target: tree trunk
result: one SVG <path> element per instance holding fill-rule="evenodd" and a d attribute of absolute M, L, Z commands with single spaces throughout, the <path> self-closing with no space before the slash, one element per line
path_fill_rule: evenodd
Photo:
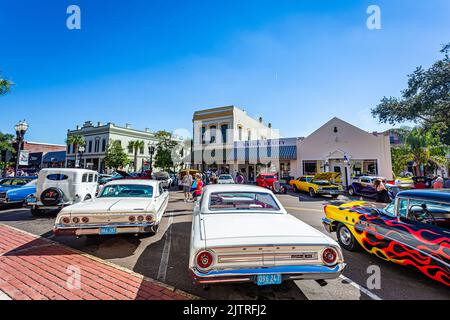
<path fill-rule="evenodd" d="M 137 172 L 137 157 L 138 151 L 136 147 L 134 154 L 134 172 Z"/>

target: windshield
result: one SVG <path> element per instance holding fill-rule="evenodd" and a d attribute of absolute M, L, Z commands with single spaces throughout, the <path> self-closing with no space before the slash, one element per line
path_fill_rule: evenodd
<path fill-rule="evenodd" d="M 219 179 L 224 180 L 231 180 L 232 178 L 232 176 L 230 175 L 223 175 L 219 176 Z"/>
<path fill-rule="evenodd" d="M 24 185 L 24 186 L 28 187 L 32 186 L 36 186 L 37 182 L 37 180 L 33 180 L 29 182 Z"/>
<path fill-rule="evenodd" d="M 330 182 L 327 180 L 312 180 L 312 183 L 319 185 L 330 185 Z"/>
<path fill-rule="evenodd" d="M 153 187 L 148 185 L 137 185 L 119 184 L 117 185 L 113 185 L 105 186 L 101 193 L 100 197 L 106 198 L 106 197 L 110 198 L 119 197 L 136 197 L 151 198 L 153 195 Z"/>
<path fill-rule="evenodd" d="M 279 211 L 280 209 L 272 195 L 268 193 L 260 192 L 214 192 L 216 193 L 211 193 L 209 203 L 209 210 L 214 211 L 231 211 L 236 210 L 259 211 Z"/>

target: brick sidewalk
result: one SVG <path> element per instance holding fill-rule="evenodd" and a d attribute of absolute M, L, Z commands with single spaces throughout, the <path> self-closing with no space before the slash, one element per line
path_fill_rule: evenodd
<path fill-rule="evenodd" d="M 180 300 L 195 299 L 196 297 L 154 280 L 76 250 L 49 240 L 35 236 L 8 226 L 0 224 L 0 293 L 3 292 L 13 299 L 22 300 L 48 300 L 52 299 L 63 300 L 165 300 Z"/>

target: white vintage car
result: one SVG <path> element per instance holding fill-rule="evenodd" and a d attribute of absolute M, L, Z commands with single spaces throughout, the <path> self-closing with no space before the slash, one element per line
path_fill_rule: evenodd
<path fill-rule="evenodd" d="M 160 182 L 151 180 L 127 180 L 123 179 L 109 182 L 105 184 L 99 196 L 89 201 L 82 202 L 62 209 L 56 218 L 55 224 L 53 230 L 55 235 L 73 235 L 77 236 L 86 235 L 105 235 L 129 233 L 133 234 L 146 233 L 154 234 L 157 230 L 168 203 L 169 193 L 164 190 Z"/>
<path fill-rule="evenodd" d="M 36 194 L 30 196 L 25 199 L 25 205 L 30 208 L 33 215 L 37 215 L 46 210 L 58 210 L 73 204 L 91 199 L 95 197 L 98 187 L 98 174 L 96 171 L 78 168 L 47 168 L 41 170 L 38 175 L 36 186 Z"/>
<path fill-rule="evenodd" d="M 282 205 L 270 190 L 256 186 L 244 185 L 209 185 L 204 188 L 202 196 L 194 208 L 191 236 L 189 268 L 195 283 L 204 284 L 242 282 L 253 282 L 259 285 L 279 284 L 285 280 L 308 279 L 321 280 L 338 278 L 345 266 L 340 246 L 334 240 L 286 212 Z"/>

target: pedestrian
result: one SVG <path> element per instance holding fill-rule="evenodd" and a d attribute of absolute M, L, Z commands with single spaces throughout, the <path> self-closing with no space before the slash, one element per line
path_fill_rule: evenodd
<path fill-rule="evenodd" d="M 210 179 L 209 183 L 212 184 L 217 184 L 218 182 L 217 175 L 214 173 L 212 173 Z"/>
<path fill-rule="evenodd" d="M 237 172 L 236 177 L 236 183 L 239 184 L 244 184 L 244 178 L 240 172 Z"/>
<path fill-rule="evenodd" d="M 388 192 L 382 180 L 380 179 L 376 179 L 374 182 L 374 187 L 376 191 L 376 202 L 387 203 L 391 202 L 390 201 Z"/>
<path fill-rule="evenodd" d="M 193 190 L 192 194 L 194 202 L 195 201 L 202 195 L 202 193 L 204 184 L 202 178 L 202 174 L 198 173 L 196 173 L 194 182 L 193 183 L 191 190 Z"/>
<path fill-rule="evenodd" d="M 442 189 L 444 186 L 444 181 L 442 177 L 440 176 L 438 176 L 435 180 L 433 184 L 433 189 Z"/>
<path fill-rule="evenodd" d="M 182 182 L 184 197 L 184 201 L 186 202 L 190 200 L 191 198 L 191 186 L 193 182 L 193 179 L 191 174 L 190 173 L 186 173 L 183 177 Z"/>

